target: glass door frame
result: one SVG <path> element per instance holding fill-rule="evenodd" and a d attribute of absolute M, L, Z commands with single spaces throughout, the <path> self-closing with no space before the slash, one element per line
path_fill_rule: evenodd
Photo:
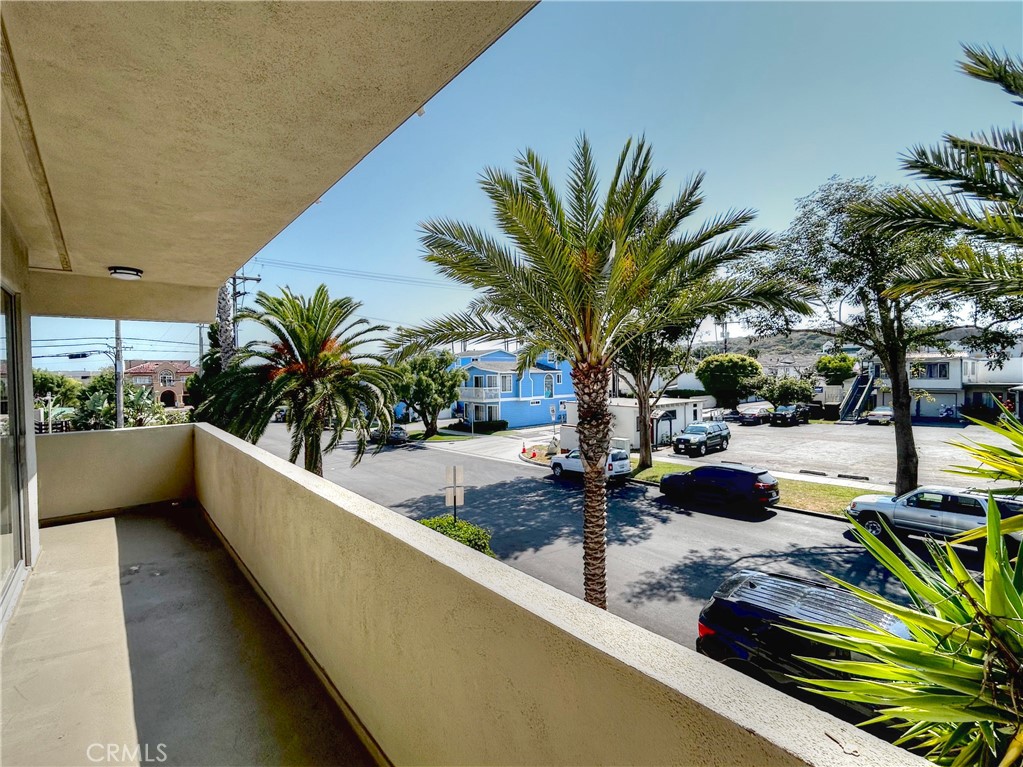
<path fill-rule="evenodd" d="M 8 363 L 6 382 L 8 402 L 8 428 L 14 437 L 15 463 L 13 480 L 16 491 L 16 505 L 12 519 L 14 538 L 17 548 L 14 564 L 9 573 L 0 575 L 0 636 L 10 617 L 26 575 L 26 554 L 29 544 L 28 537 L 26 467 L 27 414 L 25 409 L 21 322 L 21 299 L 19 294 L 0 284 L 0 290 L 9 298 L 10 316 L 4 315 Z"/>

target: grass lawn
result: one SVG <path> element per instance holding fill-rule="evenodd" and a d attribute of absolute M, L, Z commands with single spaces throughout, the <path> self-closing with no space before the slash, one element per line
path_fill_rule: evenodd
<path fill-rule="evenodd" d="M 782 505 L 801 509 L 841 515 L 851 500 L 866 491 L 856 488 L 795 480 L 779 479 Z M 693 465 L 673 463 L 655 460 L 653 467 L 639 472 L 635 470 L 638 460 L 632 457 L 633 478 L 647 481 L 658 482 L 663 475 L 686 471 L 694 467 Z"/>
<path fill-rule="evenodd" d="M 436 434 L 425 440 L 431 442 L 437 442 L 456 441 L 472 439 L 473 437 L 469 435 Z M 425 441 L 424 438 L 425 432 L 417 432 L 409 435 L 409 441 Z"/>

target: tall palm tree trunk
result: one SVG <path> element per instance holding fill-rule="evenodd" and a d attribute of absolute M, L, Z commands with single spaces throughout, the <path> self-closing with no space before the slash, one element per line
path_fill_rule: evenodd
<path fill-rule="evenodd" d="M 603 366 L 585 364 L 574 369 L 572 374 L 578 405 L 577 431 L 584 469 L 583 547 L 584 561 L 584 596 L 586 601 L 602 609 L 607 609 L 606 566 L 606 480 L 604 469 L 610 446 L 612 416 L 609 405 L 610 370 Z"/>
<path fill-rule="evenodd" d="M 322 435 L 322 430 L 306 432 L 304 439 L 304 457 L 305 469 L 319 476 L 323 477 L 323 461 L 321 441 Z"/>

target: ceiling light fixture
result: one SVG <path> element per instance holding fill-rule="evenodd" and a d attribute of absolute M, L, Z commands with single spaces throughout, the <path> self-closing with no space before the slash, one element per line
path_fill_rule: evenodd
<path fill-rule="evenodd" d="M 111 277 L 123 280 L 140 280 L 143 274 L 143 270 L 132 267 L 120 266 L 111 266 L 107 268 Z"/>

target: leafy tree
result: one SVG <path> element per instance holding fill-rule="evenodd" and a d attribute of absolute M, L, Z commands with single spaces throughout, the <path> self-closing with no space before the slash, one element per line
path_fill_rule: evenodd
<path fill-rule="evenodd" d="M 91 378 L 89 382 L 83 386 L 79 393 L 79 402 L 83 404 L 90 400 L 94 394 L 101 394 L 112 402 L 115 400 L 116 392 L 116 386 L 115 377 L 113 369 L 108 367 L 104 369 Z M 124 383 L 125 396 L 132 385 L 126 380 Z"/>
<path fill-rule="evenodd" d="M 754 392 L 749 382 L 764 374 L 763 368 L 758 361 L 746 355 L 734 353 L 715 354 L 706 358 L 696 367 L 695 374 L 709 394 L 715 397 L 718 406 L 733 409 L 738 405 L 739 400 Z"/>
<path fill-rule="evenodd" d="M 822 376 L 828 385 L 839 385 L 852 376 L 855 364 L 855 358 L 845 353 L 823 355 L 817 361 L 815 367 L 816 372 Z"/>
<path fill-rule="evenodd" d="M 274 340 L 250 342 L 237 351 L 230 367 L 209 382 L 209 396 L 200 406 L 198 415 L 254 444 L 261 437 L 277 408 L 284 407 L 291 438 L 290 461 L 295 462 L 302 453 L 306 469 L 322 477 L 322 456 L 336 448 L 345 429 L 354 429 L 357 443 L 352 465 L 356 465 L 365 453 L 371 424 L 376 418 L 388 429 L 393 420 L 393 385 L 397 376 L 381 356 L 368 350 L 388 328 L 354 317 L 362 304 L 347 297 L 332 300 L 325 285 L 320 285 L 311 298 L 297 295 L 285 287 L 280 297 L 258 292 L 255 302 L 258 309 L 239 311 L 238 320 L 258 323 Z M 330 424 L 335 428 L 325 447 L 322 443 L 322 434 Z"/>
<path fill-rule="evenodd" d="M 876 188 L 869 180 L 842 180 L 834 178 L 797 204 L 797 214 L 778 249 L 765 263 L 764 273 L 786 278 L 815 292 L 814 301 L 821 313 L 813 329 L 844 342 L 856 343 L 880 361 L 891 384 L 897 459 L 897 494 L 917 487 L 918 461 L 911 420 L 912 397 L 906 355 L 921 348 L 948 349 L 947 331 L 968 326 L 975 334 L 963 342 L 996 354 L 1013 343 L 1014 337 L 1005 324 L 1019 316 L 1022 308 L 995 301 L 974 304 L 972 314 L 981 325 L 962 325 L 963 302 L 890 297 L 886 292 L 902 269 L 953 247 L 942 233 L 901 234 L 869 228 L 853 212 L 892 190 Z M 844 304 L 845 313 L 839 317 L 833 307 Z"/>
<path fill-rule="evenodd" d="M 456 358 L 450 351 L 420 353 L 398 366 L 399 377 L 395 388 L 398 401 L 405 403 L 426 426 L 424 439 L 437 434 L 437 423 L 439 412 L 459 399 L 459 388 L 467 379 L 468 375 L 465 370 L 453 368 Z"/>
<path fill-rule="evenodd" d="M 585 599 L 606 609 L 606 490 L 602 466 L 609 449 L 612 418 L 608 396 L 612 365 L 623 348 L 638 336 L 678 324 L 678 317 L 693 317 L 712 296 L 694 286 L 692 275 L 723 250 L 756 253 L 771 242 L 768 233 L 743 230 L 752 218 L 751 211 L 728 212 L 685 234 L 678 230 L 700 203 L 701 175 L 691 178 L 676 197 L 651 217 L 650 209 L 663 184 L 664 174 L 652 170 L 652 151 L 644 140 L 625 143 L 608 188 L 602 195 L 590 144 L 584 136 L 579 139 L 570 166 L 566 196 L 559 196 L 545 163 L 530 149 L 518 156 L 516 173 L 485 169 L 481 183 L 492 204 L 504 238 L 498 239 L 475 227 L 447 219 L 426 221 L 422 239 L 429 261 L 449 277 L 480 292 L 466 310 L 424 323 L 418 328 L 400 329 L 393 344 L 407 354 L 458 341 L 520 341 L 518 368 L 523 372 L 544 350 L 552 350 L 569 362 L 580 414 L 577 428 L 584 465 L 583 543 Z"/>
<path fill-rule="evenodd" d="M 36 400 L 43 399 L 49 394 L 53 395 L 53 405 L 57 407 L 77 407 L 79 400 L 79 395 L 83 387 L 80 382 L 62 374 L 40 369 L 33 369 L 32 373 L 33 383 L 33 395 Z"/>
<path fill-rule="evenodd" d="M 764 375 L 749 380 L 744 383 L 753 393 L 776 406 L 808 402 L 813 398 L 814 390 L 813 384 L 807 379 L 788 376 L 768 376 Z"/>

